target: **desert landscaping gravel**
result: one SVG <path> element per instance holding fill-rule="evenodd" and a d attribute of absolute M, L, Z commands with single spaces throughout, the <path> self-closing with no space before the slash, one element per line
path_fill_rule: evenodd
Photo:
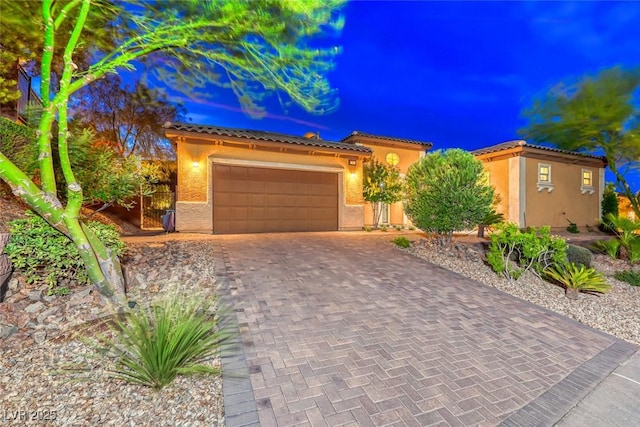
<path fill-rule="evenodd" d="M 69 296 L 40 301 L 44 309 L 57 308 L 55 315 L 45 318 L 33 328 L 27 326 L 7 340 L 0 340 L 0 424 L 4 425 L 153 426 L 224 426 L 224 420 L 221 378 L 210 376 L 178 377 L 172 384 L 159 391 L 114 379 L 107 374 L 112 365 L 112 360 L 99 357 L 82 336 L 91 336 L 94 329 L 85 334 L 79 332 L 83 323 L 97 324 L 101 315 L 97 297 L 85 289 L 78 290 Z M 130 282 L 129 297 L 139 303 L 157 297 L 179 286 L 186 291 L 210 294 L 214 292 L 214 266 L 210 241 L 172 242 L 131 245 L 128 257 L 123 264 Z M 34 339 L 37 333 L 46 333 L 46 339 L 39 343 Z M 214 366 L 219 365 L 219 358 L 208 362 Z"/>

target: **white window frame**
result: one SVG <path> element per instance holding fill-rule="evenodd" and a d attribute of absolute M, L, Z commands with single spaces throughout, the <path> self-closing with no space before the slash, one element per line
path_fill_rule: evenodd
<path fill-rule="evenodd" d="M 553 191 L 554 186 L 552 182 L 552 165 L 547 163 L 538 163 L 537 188 L 539 192 L 545 189 L 549 192 Z M 548 172 L 546 173 L 548 180 L 541 180 L 541 168 L 546 168 Z"/>
<path fill-rule="evenodd" d="M 593 185 L 593 171 L 590 169 L 586 169 L 584 167 L 581 171 L 581 177 L 580 175 L 581 183 L 581 194 L 594 194 L 595 190 L 595 188 Z M 588 173 L 590 185 L 585 185 L 585 174 Z"/>

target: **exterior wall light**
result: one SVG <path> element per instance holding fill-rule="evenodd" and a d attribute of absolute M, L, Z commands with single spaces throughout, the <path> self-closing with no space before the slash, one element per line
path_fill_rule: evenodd
<path fill-rule="evenodd" d="M 195 161 L 194 161 L 192 165 L 193 169 L 198 169 L 200 165 L 199 162 Z"/>
<path fill-rule="evenodd" d="M 356 166 L 357 164 L 357 160 L 353 159 L 349 159 L 348 161 L 348 165 L 351 166 Z"/>

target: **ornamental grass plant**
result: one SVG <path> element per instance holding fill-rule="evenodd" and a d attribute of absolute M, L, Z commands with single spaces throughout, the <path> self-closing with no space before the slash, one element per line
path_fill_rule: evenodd
<path fill-rule="evenodd" d="M 177 375 L 187 375 L 202 374 L 218 375 L 222 372 L 219 367 L 211 363 L 222 352 L 229 340 L 230 334 L 220 322 L 224 317 L 214 297 L 203 297 L 199 295 L 188 295 L 183 292 L 164 296 L 158 301 L 142 306 L 119 317 L 110 323 L 110 334 L 103 334 L 98 337 L 98 345 L 104 353 L 115 358 L 115 368 L 110 373 L 115 377 L 132 383 L 159 389 L 171 383 Z"/>

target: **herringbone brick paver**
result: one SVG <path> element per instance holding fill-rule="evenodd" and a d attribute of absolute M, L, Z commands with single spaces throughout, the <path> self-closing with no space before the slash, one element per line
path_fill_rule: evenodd
<path fill-rule="evenodd" d="M 610 367 L 588 362 L 621 341 L 404 253 L 383 239 L 360 233 L 307 233 L 230 236 L 216 236 L 224 254 L 227 275 L 234 284 L 231 292 L 261 424 L 285 426 L 298 425 L 423 425 L 496 425 L 505 420 L 525 419 L 533 414 L 543 414 L 546 421 L 562 416 L 568 402 L 573 402 L 594 386 L 590 379 L 580 384 L 580 365 L 605 372 Z M 554 405 L 554 393 L 561 394 Z"/>

